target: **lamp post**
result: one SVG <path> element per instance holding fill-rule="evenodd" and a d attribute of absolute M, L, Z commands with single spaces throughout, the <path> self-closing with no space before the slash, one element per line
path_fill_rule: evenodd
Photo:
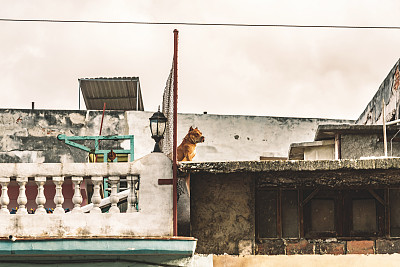
<path fill-rule="evenodd" d="M 161 111 L 160 113 L 160 107 L 158 107 L 158 111 L 154 113 L 150 119 L 150 128 L 152 136 L 156 143 L 153 152 L 162 152 L 160 148 L 159 143 L 163 137 L 165 131 L 167 119 Z"/>

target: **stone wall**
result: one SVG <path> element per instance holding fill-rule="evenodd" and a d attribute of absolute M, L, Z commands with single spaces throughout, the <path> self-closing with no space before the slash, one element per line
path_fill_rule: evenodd
<path fill-rule="evenodd" d="M 218 177 L 215 175 L 205 175 L 203 176 L 191 175 L 191 235 L 198 239 L 196 252 L 200 254 L 206 254 L 210 253 L 221 254 L 237 254 L 241 251 L 246 250 L 252 251 L 253 247 L 255 228 L 255 218 L 254 209 L 255 205 L 254 194 L 254 181 L 251 177 L 238 175 L 227 175 L 223 177 Z"/>

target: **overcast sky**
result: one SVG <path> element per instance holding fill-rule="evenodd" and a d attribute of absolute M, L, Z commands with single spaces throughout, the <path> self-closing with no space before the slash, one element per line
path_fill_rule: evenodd
<path fill-rule="evenodd" d="M 33 100 L 37 109 L 78 109 L 78 78 L 139 76 L 146 111 L 155 111 L 161 103 L 163 90 L 171 67 L 173 54 L 173 28 L 179 29 L 179 92 L 178 113 L 198 113 L 244 115 L 357 119 L 400 56 L 400 30 L 377 30 L 232 27 L 93 24 L 18 22 L 0 22 L 0 108 L 30 108 Z M 82 20 L 225 23 L 326 25 L 400 26 L 400 0 L 377 1 L 359 0 L 312 1 L 308 0 L 278 1 L 232 1 L 180 0 L 158 1 L 86 1 L 82 0 L 68 1 L 1 1 L 0 18 Z"/>

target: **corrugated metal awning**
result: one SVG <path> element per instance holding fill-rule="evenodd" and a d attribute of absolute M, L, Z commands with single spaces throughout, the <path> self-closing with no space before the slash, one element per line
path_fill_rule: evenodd
<path fill-rule="evenodd" d="M 105 102 L 107 110 L 136 110 L 143 111 L 144 109 L 140 85 L 139 78 L 137 77 L 116 77 L 112 78 L 84 78 L 78 79 L 80 88 L 86 105 L 86 109 L 91 110 L 102 110 Z"/>

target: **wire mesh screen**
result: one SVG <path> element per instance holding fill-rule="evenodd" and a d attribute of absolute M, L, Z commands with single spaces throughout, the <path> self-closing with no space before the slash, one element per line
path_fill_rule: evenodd
<path fill-rule="evenodd" d="M 173 159 L 173 120 L 174 98 L 174 89 L 173 91 L 174 76 L 173 63 L 172 65 L 169 76 L 167 80 L 163 95 L 162 112 L 167 117 L 167 122 L 164 137 L 161 146 L 163 153 L 167 155 L 172 161 Z"/>

